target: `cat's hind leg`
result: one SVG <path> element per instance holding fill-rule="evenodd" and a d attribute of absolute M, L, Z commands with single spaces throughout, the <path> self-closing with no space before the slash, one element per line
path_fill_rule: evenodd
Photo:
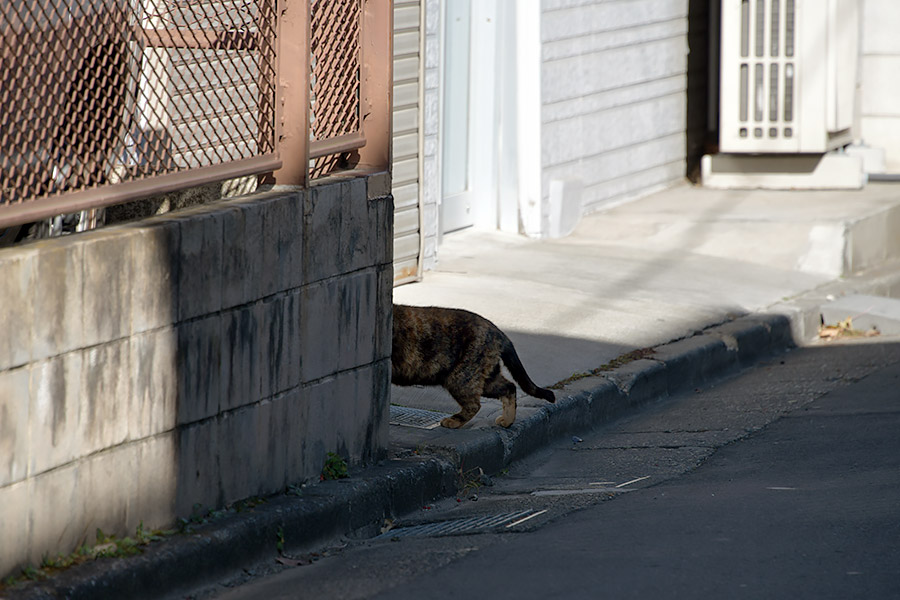
<path fill-rule="evenodd" d="M 460 428 L 473 418 L 480 409 L 481 405 L 479 396 L 464 396 L 451 392 L 451 393 L 461 408 L 459 412 L 451 416 L 441 420 L 441 426 L 453 429 Z"/>
<path fill-rule="evenodd" d="M 495 421 L 496 424 L 504 427 L 510 427 L 514 421 L 516 416 L 516 388 L 514 384 L 503 377 L 498 367 L 484 386 L 483 395 L 490 398 L 497 398 L 501 399 L 502 405 L 502 413 Z"/>
<path fill-rule="evenodd" d="M 460 406 L 460 411 L 450 417 L 444 418 L 441 422 L 442 426 L 453 429 L 461 427 L 473 418 L 481 408 L 481 387 L 472 380 L 481 378 L 473 378 L 469 375 L 473 370 L 462 365 L 449 374 L 443 385 Z"/>

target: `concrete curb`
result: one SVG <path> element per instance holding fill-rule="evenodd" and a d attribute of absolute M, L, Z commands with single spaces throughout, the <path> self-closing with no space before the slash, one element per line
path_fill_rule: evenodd
<path fill-rule="evenodd" d="M 271 498 L 251 510 L 228 515 L 197 527 L 191 534 L 177 535 L 147 547 L 140 556 L 92 561 L 42 581 L 5 593 L 8 598 L 43 599 L 156 598 L 210 584 L 249 565 L 277 558 L 276 542 L 283 537 L 287 553 L 295 553 L 349 533 L 367 529 L 374 534 L 386 518 L 416 510 L 436 499 L 456 494 L 459 474 L 477 468 L 492 474 L 564 435 L 571 435 L 608 421 L 639 406 L 721 376 L 764 356 L 793 346 L 790 320 L 782 316 L 752 315 L 704 331 L 692 337 L 659 346 L 651 358 L 636 360 L 602 376 L 585 377 L 563 388 L 555 404 L 549 404 L 505 430 L 500 428 L 439 432 L 437 444 L 424 444 L 416 455 L 367 468 L 347 480 L 326 482 L 304 489 L 299 497 L 284 495 Z"/>
<path fill-rule="evenodd" d="M 386 518 L 416 510 L 436 499 L 456 494 L 460 474 L 478 468 L 493 474 L 560 437 L 585 431 L 645 404 L 690 389 L 795 346 L 795 339 L 810 340 L 813 321 L 817 325 L 819 298 L 832 294 L 900 289 L 900 275 L 896 270 L 871 279 L 871 285 L 860 278 L 829 285 L 796 299 L 773 306 L 772 314 L 752 314 L 701 331 L 690 337 L 660 345 L 649 358 L 636 360 L 603 375 L 586 377 L 564 386 L 556 401 L 519 420 L 510 428 L 429 432 L 426 443 L 407 442 L 406 457 L 364 469 L 347 481 L 327 482 L 305 489 L 300 496 L 279 495 L 245 513 L 232 514 L 201 526 L 189 535 L 178 535 L 147 547 L 141 556 L 88 562 L 41 582 L 30 583 L 20 589 L 6 591 L 0 598 L 155 598 L 208 585 L 248 566 L 277 558 L 276 540 L 283 536 L 287 553 L 296 553 L 363 529 L 375 534 Z"/>
<path fill-rule="evenodd" d="M 519 419 L 508 429 L 495 428 L 472 430 L 473 436 L 466 431 L 439 433 L 433 443 L 418 444 L 424 451 L 448 459 L 460 472 L 480 468 L 487 473 L 496 473 L 509 464 L 546 445 L 554 439 L 579 433 L 609 421 L 647 403 L 679 393 L 752 364 L 763 357 L 795 346 L 791 333 L 791 321 L 782 315 L 749 315 L 728 323 L 710 328 L 691 337 L 658 346 L 650 357 L 633 361 L 602 375 L 584 377 L 569 384 L 557 392 L 557 403 L 544 405 L 531 415 Z"/>
<path fill-rule="evenodd" d="M 26 584 L 23 588 L 2 592 L 0 598 L 48 599 L 157 598 L 191 590 L 218 580 L 261 561 L 272 561 L 278 556 L 277 543 L 283 538 L 286 551 L 297 553 L 345 534 L 367 528 L 376 531 L 386 518 L 418 509 L 437 498 L 449 496 L 457 489 L 456 471 L 448 461 L 433 457 L 412 457 L 381 466 L 373 466 L 351 479 L 323 482 L 302 491 L 300 496 L 279 495 L 245 512 L 233 513 L 197 527 L 190 534 L 180 534 L 146 547 L 143 553 L 133 557 L 95 560 L 72 568 L 47 580 Z"/>
<path fill-rule="evenodd" d="M 827 283 L 820 287 L 794 298 L 777 303 L 769 307 L 769 312 L 786 315 L 791 321 L 794 339 L 807 341 L 815 338 L 820 324 L 820 314 L 819 307 L 836 298 L 854 294 L 865 294 L 900 299 L 900 261 L 895 260 L 857 275 L 851 276 Z"/>

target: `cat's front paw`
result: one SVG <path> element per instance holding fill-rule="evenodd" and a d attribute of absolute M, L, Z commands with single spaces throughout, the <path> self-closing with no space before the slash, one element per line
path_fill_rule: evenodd
<path fill-rule="evenodd" d="M 461 427 L 466 423 L 455 416 L 451 416 L 441 420 L 441 426 L 452 429 L 456 429 Z"/>
<path fill-rule="evenodd" d="M 495 419 L 495 423 L 500 426 L 506 428 L 510 427 L 513 423 L 515 419 L 508 419 L 505 415 L 500 415 Z"/>

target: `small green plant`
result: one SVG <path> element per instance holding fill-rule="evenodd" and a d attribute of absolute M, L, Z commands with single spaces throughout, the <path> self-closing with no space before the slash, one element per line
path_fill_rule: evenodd
<path fill-rule="evenodd" d="M 276 532 L 276 540 L 277 538 L 276 546 L 277 552 L 282 555 L 284 550 L 285 540 L 283 526 L 279 526 Z"/>
<path fill-rule="evenodd" d="M 140 521 L 136 529 L 135 536 L 136 542 L 140 545 L 148 545 L 150 542 L 162 540 L 167 535 L 175 532 L 173 531 L 155 530 L 151 531 L 144 528 L 143 521 Z"/>
<path fill-rule="evenodd" d="M 339 455 L 329 451 L 320 477 L 324 480 L 335 480 L 349 477 L 347 462 Z"/>
<path fill-rule="evenodd" d="M 32 566 L 26 566 L 22 571 L 23 576 L 28 579 L 34 581 L 48 577 L 43 571 Z"/>
<path fill-rule="evenodd" d="M 62 557 L 60 556 L 54 559 L 51 559 L 48 554 L 44 554 L 41 561 L 40 568 L 43 569 L 55 569 L 61 566 Z"/>
<path fill-rule="evenodd" d="M 43 556 L 39 567 L 29 566 L 22 569 L 19 575 L 12 575 L 0 580 L 0 589 L 14 587 L 27 580 L 45 579 L 54 573 L 95 559 L 111 557 L 118 558 L 142 553 L 141 547 L 177 533 L 176 529 L 166 530 L 147 530 L 141 520 L 136 529 L 134 538 L 130 537 L 118 538 L 114 535 L 106 534 L 100 527 L 96 531 L 96 544 L 92 547 L 85 542 L 69 555 L 58 555 L 54 558 L 47 554 Z"/>
<path fill-rule="evenodd" d="M 195 503 L 192 508 L 192 514 L 186 518 L 179 518 L 177 521 L 177 528 L 180 533 L 190 533 L 194 530 L 194 526 L 207 523 L 212 518 L 216 517 L 219 513 L 203 506 L 201 503 Z"/>
<path fill-rule="evenodd" d="M 121 557 L 135 555 L 141 553 L 140 546 L 146 544 L 130 537 L 118 538 L 113 535 L 107 535 L 98 527 L 96 534 L 97 545 L 91 550 L 91 554 L 96 557 Z M 142 524 L 139 528 L 142 532 Z"/>
<path fill-rule="evenodd" d="M 261 504 L 265 504 L 268 501 L 262 497 L 251 497 L 236 502 L 230 507 L 237 512 L 242 512 L 250 510 Z M 222 515 L 221 511 L 213 511 L 209 514 L 211 518 L 216 518 Z"/>

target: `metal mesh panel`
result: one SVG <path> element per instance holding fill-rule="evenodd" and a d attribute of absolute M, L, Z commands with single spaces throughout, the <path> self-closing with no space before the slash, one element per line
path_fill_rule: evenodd
<path fill-rule="evenodd" d="M 503 527 L 507 529 L 540 514 L 531 509 L 527 509 L 518 512 L 476 516 L 458 519 L 416 525 L 390 530 L 376 537 L 375 539 L 391 539 L 413 537 L 435 537 L 453 535 L 463 535 L 486 532 Z"/>
<path fill-rule="evenodd" d="M 0 8 L 0 207 L 62 194 L 262 156 L 275 153 L 275 47 L 276 0 L 2 0 Z"/>
<path fill-rule="evenodd" d="M 443 413 L 391 404 L 389 408 L 389 424 L 425 429 L 433 429 L 439 426 L 442 419 L 451 416 L 449 413 Z"/>
<path fill-rule="evenodd" d="M 310 140 L 319 141 L 358 133 L 360 129 L 360 34 L 361 0 L 311 0 L 311 21 Z M 311 178 L 319 177 L 340 166 L 345 154 L 339 153 L 318 158 L 313 161 L 310 174 Z"/>

